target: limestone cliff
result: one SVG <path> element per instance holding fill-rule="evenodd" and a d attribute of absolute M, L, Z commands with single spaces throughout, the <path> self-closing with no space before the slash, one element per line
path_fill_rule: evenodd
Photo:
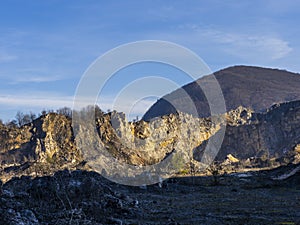
<path fill-rule="evenodd" d="M 211 124 L 211 119 L 198 119 L 186 114 L 183 114 L 164 116 L 160 119 L 149 122 L 142 121 L 134 122 L 127 122 L 123 113 L 112 112 L 103 116 L 97 122 L 101 139 L 106 146 L 108 150 L 112 152 L 117 157 L 122 159 L 122 155 L 127 157 L 123 158 L 124 160 L 132 164 L 140 164 L 144 165 L 149 164 L 153 164 L 159 162 L 174 150 L 185 148 L 187 151 L 194 148 L 202 143 L 202 141 L 206 140 L 218 130 L 219 124 Z"/>
<path fill-rule="evenodd" d="M 32 123 L 19 127 L 12 127 L 2 126 L 0 133 L 0 164 L 6 166 L 16 166 L 28 161 L 32 161 L 44 163 L 53 163 L 60 165 L 68 163 L 74 163 L 80 159 L 80 155 L 76 148 L 71 125 L 71 120 L 62 115 L 51 113 L 34 120 Z"/>
<path fill-rule="evenodd" d="M 134 165 L 147 165 L 156 164 L 178 150 L 186 152 L 182 155 L 192 162 L 201 161 L 203 154 L 204 148 L 211 137 L 216 136 L 222 127 L 227 126 L 224 140 L 216 158 L 217 161 L 224 161 L 229 155 L 236 159 L 235 162 L 243 161 L 251 163 L 255 162 L 255 166 L 267 166 L 259 163 L 258 158 L 264 160 L 269 159 L 275 160 L 278 165 L 286 163 L 299 161 L 300 127 L 300 101 L 295 101 L 274 106 L 264 113 L 255 113 L 251 110 L 243 107 L 239 107 L 217 118 L 195 118 L 190 115 L 181 113 L 163 116 L 159 119 L 148 122 L 142 121 L 128 122 L 123 113 L 112 112 L 107 114 L 102 114 L 96 118 L 94 125 L 98 134 L 98 143 L 118 160 Z M 71 119 L 61 115 L 50 113 L 35 120 L 31 123 L 20 127 L 10 127 L 2 125 L 0 129 L 0 163 L 3 169 L 20 166 L 29 162 L 47 165 L 53 165 L 57 168 L 68 168 L 76 165 L 88 159 L 77 149 Z M 88 141 L 91 136 L 87 131 L 81 141 Z"/>
<path fill-rule="evenodd" d="M 252 114 L 249 123 L 238 126 L 230 124 L 227 127 L 226 134 L 221 149 L 217 158 L 219 160 L 223 160 L 227 154 L 232 154 L 241 159 L 253 158 L 270 159 L 278 160 L 284 158 L 288 158 L 285 160 L 296 160 L 298 154 L 295 148 L 300 142 L 300 104 L 299 100 L 294 102 L 284 103 L 275 105 L 266 112 L 258 114 Z"/>

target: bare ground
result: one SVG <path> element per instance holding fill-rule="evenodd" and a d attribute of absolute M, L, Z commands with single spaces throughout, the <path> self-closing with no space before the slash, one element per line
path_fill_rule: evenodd
<path fill-rule="evenodd" d="M 80 171 L 70 172 L 66 171 L 60 172 L 52 176 L 32 179 L 28 177 L 16 178 L 4 184 L 2 196 L 0 198 L 0 224 L 142 224 L 240 224 L 291 224 L 300 224 L 300 184 L 299 173 L 285 180 L 281 181 L 271 179 L 279 170 L 273 170 L 217 177 L 217 185 L 212 177 L 199 176 L 172 178 L 163 182 L 162 187 L 155 185 L 145 187 L 133 187 L 116 184 L 104 179 L 100 175 L 93 172 Z"/>

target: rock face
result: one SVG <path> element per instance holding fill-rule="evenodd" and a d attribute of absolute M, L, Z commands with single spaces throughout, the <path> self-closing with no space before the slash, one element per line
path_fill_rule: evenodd
<path fill-rule="evenodd" d="M 216 158 L 217 161 L 224 161 L 228 155 L 231 154 L 239 159 L 247 160 L 253 160 L 252 165 L 257 164 L 263 165 L 263 161 L 273 162 L 279 164 L 286 160 L 286 162 L 299 162 L 299 154 L 298 145 L 300 141 L 300 104 L 299 100 L 294 102 L 284 103 L 275 105 L 263 113 L 259 113 L 247 112 L 239 110 L 238 111 L 242 117 L 243 124 L 239 124 L 239 122 L 228 120 L 225 136 L 220 150 Z M 203 145 L 196 148 L 194 152 L 194 158 L 197 159 L 201 156 L 205 142 Z M 228 114 L 235 118 L 237 111 L 231 111 Z M 258 162 L 254 163 L 256 159 Z"/>
<path fill-rule="evenodd" d="M 12 127 L 2 126 L 0 133 L 0 166 L 9 167 L 18 166 L 27 162 L 31 162 L 46 163 L 61 166 L 80 162 L 81 158 L 80 154 L 77 150 L 74 140 L 71 124 L 71 120 L 62 115 L 51 113 L 35 120 L 31 123 L 18 128 L 19 127 Z"/>
<path fill-rule="evenodd" d="M 187 164 L 181 162 L 190 162 L 196 165 L 201 166 L 197 161 L 202 161 L 205 147 L 208 141 L 219 133 L 221 128 L 227 126 L 224 139 L 221 147 L 216 156 L 216 161 L 223 161 L 229 158 L 236 162 L 242 161 L 249 166 L 263 167 L 270 166 L 270 162 L 277 166 L 291 162 L 299 163 L 300 125 L 300 101 L 275 105 L 263 113 L 256 113 L 250 109 L 239 107 L 217 118 L 196 118 L 185 113 L 172 114 L 150 122 L 141 121 L 135 122 L 127 122 L 123 113 L 112 112 L 107 114 L 102 114 L 97 117 L 94 125 L 98 134 L 97 140 L 104 149 L 119 161 L 138 166 L 156 164 L 176 152 L 184 152 L 173 162 L 175 167 L 186 168 Z M 52 167 L 56 170 L 66 168 L 74 168 L 84 160 L 90 160 L 77 147 L 71 124 L 71 120 L 61 115 L 51 113 L 36 119 L 33 123 L 25 125 L 20 128 L 1 126 L 1 133 L 0 160 L 2 167 L 2 171 L 9 171 L 15 169 L 24 170 L 29 174 L 36 173 L 41 168 L 36 165 L 47 165 L 43 171 L 47 174 L 47 170 Z M 81 141 L 89 141 L 92 137 L 87 129 Z M 88 152 L 93 156 L 97 152 Z"/>
<path fill-rule="evenodd" d="M 150 122 L 141 121 L 135 122 L 127 122 L 123 113 L 112 112 L 98 119 L 97 123 L 99 130 L 99 134 L 103 143 L 106 145 L 108 151 L 109 151 L 117 158 L 135 165 L 146 165 L 158 163 L 173 151 L 181 149 L 191 150 L 199 145 L 205 140 L 206 140 L 220 129 L 221 123 L 217 124 L 213 124 L 209 118 L 205 119 L 195 118 L 190 115 L 181 113 L 177 115 L 172 114 L 168 116 L 165 116 L 158 120 L 154 120 Z"/>
<path fill-rule="evenodd" d="M 275 105 L 262 113 L 256 113 L 249 109 L 243 107 L 239 107 L 221 116 L 224 119 L 213 123 L 210 118 L 203 119 L 195 118 L 190 115 L 180 113 L 176 115 L 163 116 L 161 120 L 148 122 L 140 121 L 135 123 L 127 122 L 124 115 L 115 112 L 106 115 L 98 121 L 100 137 L 107 147 L 107 150 L 112 152 L 118 158 L 122 158 L 122 155 L 127 155 L 123 158 L 128 163 L 140 165 L 147 165 L 159 162 L 169 154 L 178 149 L 186 149 L 186 152 L 193 150 L 193 159 L 200 161 L 203 156 L 203 150 L 207 142 L 213 135 L 217 135 L 221 127 L 227 125 L 225 136 L 220 149 L 216 157 L 216 161 L 223 161 L 227 159 L 229 154 L 236 163 L 240 160 L 244 161 L 251 160 L 250 165 L 259 167 L 270 166 L 269 164 L 279 165 L 291 162 L 299 163 L 299 147 L 297 147 L 300 142 L 300 101 L 294 102 L 284 103 Z M 115 121 L 110 123 L 107 121 Z"/>
<path fill-rule="evenodd" d="M 297 100 L 300 100 L 300 93 L 299 89 L 300 83 L 300 75 L 293 73 L 281 70 L 247 66 L 234 66 L 215 72 L 214 75 L 220 86 L 225 100 L 227 111 L 233 110 L 240 106 L 253 109 L 256 112 L 262 112 L 269 108 L 274 104 Z M 185 107 L 186 99 L 186 95 L 182 94 L 182 90 L 184 90 L 192 100 L 198 111 L 198 115 L 201 117 L 206 117 L 210 116 L 210 110 L 205 96 L 199 85 L 210 87 L 212 83 L 212 76 L 209 75 L 184 86 L 180 89 L 174 91 L 158 100 L 146 113 L 143 118 L 143 119 L 148 121 L 149 119 L 172 113 L 176 113 L 176 109 L 171 105 L 176 105 L 176 108 L 182 112 L 189 113 L 194 113 L 189 111 L 189 107 Z"/>
<path fill-rule="evenodd" d="M 253 114 L 250 123 L 239 126 L 228 125 L 226 133 L 222 147 L 220 156 L 231 153 L 240 158 L 248 158 L 252 157 L 261 158 L 278 158 L 286 156 L 290 154 L 296 155 L 297 153 L 295 147 L 300 141 L 300 101 L 278 104 L 269 109 L 268 112 L 259 114 Z"/>

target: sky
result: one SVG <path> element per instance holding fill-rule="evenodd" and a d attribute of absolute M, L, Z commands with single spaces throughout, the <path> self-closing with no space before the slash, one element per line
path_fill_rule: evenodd
<path fill-rule="evenodd" d="M 84 73 L 97 58 L 114 48 L 127 43 L 144 40 L 159 40 L 173 42 L 189 49 L 195 53 L 214 71 L 235 65 L 251 65 L 289 70 L 295 72 L 300 72 L 300 27 L 300 1 L 256 0 L 247 1 L 233 0 L 193 0 L 148 0 L 115 1 L 93 0 L 70 1 L 64 0 L 3 0 L 0 4 L 0 105 L 1 109 L 0 118 L 5 122 L 13 118 L 18 111 L 37 113 L 44 109 L 55 109 L 65 106 L 72 107 L 75 93 Z M 190 77 L 183 72 L 166 65 L 144 63 L 126 68 L 116 73 L 99 92 L 99 105 L 105 111 L 114 109 L 130 113 L 131 118 L 142 115 L 149 106 L 164 94 L 191 81 Z M 138 82 L 144 77 L 157 77 L 154 80 L 161 84 L 158 92 L 152 96 L 145 96 L 142 91 L 147 85 L 156 86 L 154 82 Z"/>

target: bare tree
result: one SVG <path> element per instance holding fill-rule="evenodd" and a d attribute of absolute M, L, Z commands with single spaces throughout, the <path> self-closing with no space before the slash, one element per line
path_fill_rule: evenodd
<path fill-rule="evenodd" d="M 56 110 L 57 113 L 61 115 L 65 115 L 67 117 L 71 118 L 72 116 L 72 109 L 68 107 L 62 107 L 64 108 L 60 108 Z"/>
<path fill-rule="evenodd" d="M 18 111 L 15 117 L 16 121 L 18 126 L 20 127 L 24 125 L 32 122 L 34 117 L 33 115 L 34 115 L 33 113 L 27 114 L 21 113 L 23 112 Z"/>
<path fill-rule="evenodd" d="M 8 122 L 7 121 L 6 126 L 9 128 L 16 128 L 17 126 L 17 121 L 16 120 L 12 120 Z"/>
<path fill-rule="evenodd" d="M 23 125 L 23 121 L 24 115 L 21 111 L 18 111 L 15 117 L 17 124 L 19 127 Z"/>
<path fill-rule="evenodd" d="M 47 114 L 47 110 L 43 109 L 41 112 L 41 116 L 45 116 Z"/>
<path fill-rule="evenodd" d="M 24 114 L 23 120 L 23 124 L 21 125 L 24 125 L 32 122 L 31 115 L 29 114 Z"/>
<path fill-rule="evenodd" d="M 31 122 L 32 122 L 37 118 L 36 114 L 35 114 L 32 112 L 29 113 L 29 114 Z"/>

